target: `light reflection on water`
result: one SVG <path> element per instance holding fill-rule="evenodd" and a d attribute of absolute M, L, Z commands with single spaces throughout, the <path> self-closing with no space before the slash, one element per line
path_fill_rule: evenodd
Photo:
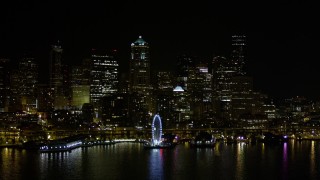
<path fill-rule="evenodd" d="M 163 156 L 163 149 L 150 149 L 150 155 L 149 162 L 148 166 L 150 174 L 149 175 L 149 179 L 164 179 L 163 166 L 164 157 Z"/>
<path fill-rule="evenodd" d="M 315 165 L 316 161 L 315 163 L 316 158 L 315 145 L 315 141 L 313 141 L 311 142 L 310 155 L 310 174 L 314 174 L 316 173 L 316 169 L 315 169 L 316 167 L 316 163 Z"/>
<path fill-rule="evenodd" d="M 283 145 L 283 149 L 282 160 L 283 158 L 282 167 L 282 179 L 287 179 L 288 173 L 288 149 L 287 145 L 288 146 L 287 142 L 284 142 Z"/>
<path fill-rule="evenodd" d="M 23 179 L 28 176 L 31 179 L 123 179 L 233 179 L 295 179 L 299 178 L 306 179 L 320 179 L 320 162 L 319 158 L 320 148 L 319 141 L 309 141 L 295 142 L 289 141 L 288 143 L 284 143 L 273 145 L 258 143 L 254 145 L 242 143 L 229 144 L 217 143 L 216 148 L 190 148 L 189 144 L 182 144 L 178 145 L 173 149 L 143 149 L 142 144 L 128 143 L 121 143 L 109 146 L 98 146 L 74 149 L 72 152 L 54 153 L 41 153 L 17 149 L 3 148 L 0 149 L 0 179 Z"/>
<path fill-rule="evenodd" d="M 243 172 L 244 173 L 245 164 L 244 161 L 245 158 L 244 149 L 247 144 L 243 142 L 240 142 L 238 143 L 237 144 L 236 162 L 236 176 L 238 180 L 243 179 L 244 176 Z"/>

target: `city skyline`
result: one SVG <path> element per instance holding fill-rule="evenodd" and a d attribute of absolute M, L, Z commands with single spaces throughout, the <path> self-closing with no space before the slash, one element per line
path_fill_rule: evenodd
<path fill-rule="evenodd" d="M 49 58 L 49 51 L 52 44 L 60 39 L 64 53 L 64 64 L 79 64 L 84 57 L 89 57 L 91 48 L 106 49 L 117 49 L 121 55 L 120 66 L 124 66 L 130 59 L 130 44 L 136 40 L 140 34 L 150 45 L 150 58 L 151 66 L 161 70 L 174 69 L 176 54 L 187 52 L 204 58 L 211 62 L 214 55 L 220 55 L 229 56 L 231 47 L 231 36 L 235 34 L 245 34 L 248 38 L 247 42 L 248 46 L 247 58 L 248 74 L 254 78 L 254 88 L 271 96 L 280 97 L 304 96 L 318 99 L 317 93 L 320 89 L 316 84 L 318 75 L 315 59 L 316 49 L 312 22 L 316 16 L 310 5 L 297 2 L 278 3 L 278 6 L 257 4 L 256 8 L 247 8 L 248 4 L 234 4 L 228 9 L 228 4 L 198 4 L 194 6 L 190 4 L 174 5 L 167 7 L 164 3 L 158 6 L 166 9 L 165 13 L 150 7 L 141 6 L 141 3 L 116 3 L 110 4 L 101 2 L 94 4 L 45 4 L 27 3 L 16 5 L 12 3 L 2 12 L 3 24 L 5 28 L 1 28 L 1 57 L 7 57 L 20 58 L 24 52 L 30 53 L 34 56 L 41 66 L 45 65 Z M 154 20 L 150 22 L 144 15 L 148 16 Z"/>

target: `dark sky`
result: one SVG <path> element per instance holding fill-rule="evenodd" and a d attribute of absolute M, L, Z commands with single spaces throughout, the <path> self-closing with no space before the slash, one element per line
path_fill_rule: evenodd
<path fill-rule="evenodd" d="M 319 21 L 319 12 L 315 4 L 308 4 L 302 1 L 287 1 L 271 3 L 270 1 L 255 3 L 237 3 L 229 1 L 227 3 L 174 1 L 158 1 L 145 4 L 141 2 L 131 1 L 76 1 L 72 2 L 62 1 L 41 2 L 31 1 L 25 2 L 12 1 L 0 3 L 0 56 L 16 59 L 26 52 L 35 56 L 41 67 L 46 67 L 48 62 L 50 45 L 59 39 L 64 50 L 64 60 L 66 64 L 79 64 L 83 58 L 89 55 L 91 48 L 104 49 L 116 48 L 120 54 L 122 67 L 127 67 L 129 56 L 130 44 L 141 35 L 150 45 L 152 68 L 163 70 L 174 69 L 176 55 L 181 52 L 187 52 L 211 60 L 214 55 L 228 55 L 231 47 L 231 35 L 236 34 L 243 34 L 247 35 L 248 54 L 247 58 L 248 74 L 253 76 L 255 88 L 273 97 L 282 98 L 280 97 L 304 96 L 318 99 L 320 90 L 319 80 L 320 74 L 318 63 L 319 59 L 318 53 L 319 45 L 317 26 Z"/>

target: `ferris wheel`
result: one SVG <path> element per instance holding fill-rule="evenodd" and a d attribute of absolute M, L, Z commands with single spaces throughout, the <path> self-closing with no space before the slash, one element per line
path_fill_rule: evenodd
<path fill-rule="evenodd" d="M 154 145 L 159 145 L 161 141 L 162 131 L 162 124 L 160 116 L 157 114 L 156 114 L 153 119 L 152 124 L 152 141 Z"/>

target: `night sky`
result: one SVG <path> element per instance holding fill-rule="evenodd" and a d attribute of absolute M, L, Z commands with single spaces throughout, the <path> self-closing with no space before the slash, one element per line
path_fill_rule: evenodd
<path fill-rule="evenodd" d="M 135 41 L 140 34 L 150 45 L 150 51 L 152 68 L 158 70 L 173 70 L 175 65 L 175 55 L 186 52 L 210 61 L 214 55 L 229 55 L 231 46 L 231 36 L 235 34 L 245 34 L 247 38 L 247 58 L 248 74 L 254 78 L 254 88 L 275 98 L 286 98 L 294 96 L 303 96 L 315 99 L 319 97 L 320 88 L 319 81 L 320 73 L 318 64 L 319 58 L 318 32 L 316 30 L 319 20 L 319 12 L 316 5 L 297 1 L 290 1 L 271 3 L 224 3 L 204 2 L 190 3 L 183 1 L 175 1 L 175 5 L 169 1 L 158 1 L 147 4 L 133 1 L 85 1 L 65 2 L 61 1 L 41 2 L 30 1 L 26 2 L 0 2 L 0 57 L 8 57 L 14 60 L 26 53 L 35 57 L 41 67 L 46 67 L 48 62 L 50 46 L 59 39 L 64 50 L 64 64 L 80 64 L 83 58 L 89 56 L 91 48 L 102 49 L 117 49 L 120 56 L 120 63 L 123 71 L 127 69 L 131 42 Z"/>

